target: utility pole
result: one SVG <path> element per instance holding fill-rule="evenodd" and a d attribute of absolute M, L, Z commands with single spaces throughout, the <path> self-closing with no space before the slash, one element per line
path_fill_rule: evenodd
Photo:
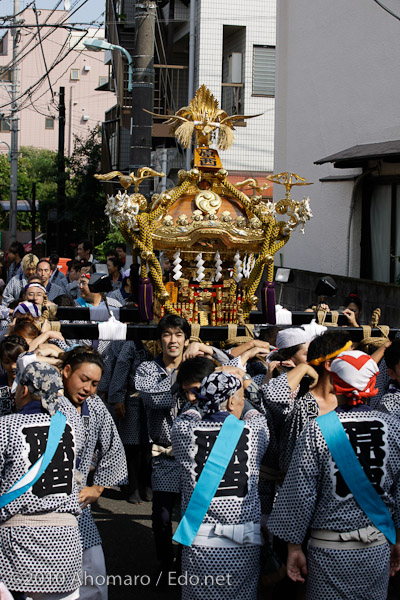
<path fill-rule="evenodd" d="M 36 182 L 33 182 L 32 185 L 31 211 L 31 221 L 32 249 L 32 253 L 36 252 L 34 247 L 35 245 L 36 230 L 35 232 L 36 210 Z"/>
<path fill-rule="evenodd" d="M 65 219 L 65 158 L 64 154 L 65 140 L 65 87 L 59 87 L 59 125 L 58 144 L 57 167 L 57 253 L 60 257 L 64 255 L 64 244 L 65 234 L 63 230 L 63 226 Z"/>
<path fill-rule="evenodd" d="M 153 111 L 154 63 L 154 57 L 156 2 L 149 0 L 136 1 L 135 8 L 135 20 L 136 40 L 134 53 L 132 57 L 134 66 L 133 71 L 133 78 L 131 124 L 131 140 L 129 164 L 129 172 L 136 172 L 138 168 L 151 165 L 152 136 L 152 116 L 142 110 L 145 109 Z M 145 180 L 141 186 L 141 193 L 148 197 L 150 192 L 150 180 Z"/>
<path fill-rule="evenodd" d="M 68 157 L 72 156 L 71 155 L 72 132 L 72 122 L 73 100 L 73 86 L 70 86 L 69 93 L 69 107 L 68 128 Z"/>
<path fill-rule="evenodd" d="M 17 203 L 18 181 L 18 108 L 17 100 L 19 91 L 19 68 L 16 63 L 20 33 L 20 29 L 16 27 L 11 30 L 11 34 L 13 38 L 12 69 L 11 101 L 11 147 L 10 156 L 11 160 L 10 173 L 10 208 L 9 229 L 10 233 L 9 242 L 12 243 L 16 241 L 17 237 Z M 16 15 L 20 12 L 20 0 L 14 0 L 14 13 L 13 24 L 17 26 L 17 19 Z"/>

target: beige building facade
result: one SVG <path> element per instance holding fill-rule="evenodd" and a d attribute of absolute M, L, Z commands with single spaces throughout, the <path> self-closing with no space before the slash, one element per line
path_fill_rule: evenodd
<path fill-rule="evenodd" d="M 65 154 L 70 155 L 73 150 L 74 136 L 85 137 L 89 131 L 104 121 L 104 114 L 115 102 L 115 94 L 109 91 L 95 92 L 96 88 L 107 85 L 109 77 L 109 67 L 104 64 L 104 52 L 90 53 L 84 49 L 83 40 L 93 37 L 104 38 L 103 29 L 91 28 L 85 32 L 68 28 L 68 11 L 38 10 L 39 28 L 35 27 L 36 19 L 34 11 L 27 9 L 20 14 L 21 23 L 19 38 L 17 60 L 13 64 L 13 43 L 12 30 L 5 31 L 0 41 L 0 140 L 9 144 L 11 136 L 10 131 L 12 68 L 18 69 L 19 84 L 17 90 L 17 97 L 19 125 L 18 146 L 31 146 L 57 151 L 58 145 L 59 89 L 65 87 Z M 0 152 L 8 152 L 6 144 L 0 144 Z"/>

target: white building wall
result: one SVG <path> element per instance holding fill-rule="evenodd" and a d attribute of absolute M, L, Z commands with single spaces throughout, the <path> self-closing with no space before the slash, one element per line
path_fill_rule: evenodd
<path fill-rule="evenodd" d="M 274 122 L 274 98 L 252 97 L 253 45 L 275 45 L 276 17 L 275 19 L 276 0 L 254 0 L 250 1 L 236 0 L 197 0 L 196 33 L 196 56 L 195 87 L 205 84 L 221 103 L 223 35 L 223 25 L 246 26 L 246 43 L 244 59 L 244 113 L 248 115 L 264 113 L 261 117 L 247 121 L 247 127 L 236 127 L 234 144 L 229 150 L 220 153 L 223 165 L 228 171 L 269 172 L 273 170 Z"/>
<path fill-rule="evenodd" d="M 399 109 L 400 79 L 398 75 L 398 58 L 400 54 L 399 22 L 374 3 L 361 0 L 321 0 L 311 3 L 307 0 L 283 0 L 278 3 L 277 34 L 277 74 L 275 140 L 275 172 L 290 170 L 315 183 L 305 190 L 310 197 L 314 217 L 306 226 L 305 237 L 296 231 L 282 252 L 285 266 L 359 277 L 360 205 L 355 198 L 351 240 L 347 239 L 353 181 L 323 183 L 318 180 L 331 175 L 359 174 L 360 170 L 335 169 L 332 164 L 314 165 L 315 161 L 355 145 L 399 139 Z M 275 185 L 274 200 L 283 196 L 284 189 Z M 292 193 L 299 200 L 304 194 L 304 187 Z M 347 261 L 348 252 L 350 268 L 348 272 Z"/>

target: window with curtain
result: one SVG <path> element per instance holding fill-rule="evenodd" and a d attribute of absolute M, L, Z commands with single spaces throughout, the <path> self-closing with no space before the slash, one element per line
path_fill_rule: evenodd
<path fill-rule="evenodd" d="M 387 183 L 383 184 L 375 184 L 370 191 L 369 196 L 363 207 L 363 220 L 362 263 L 361 276 L 370 278 L 376 281 L 389 282 L 400 282 L 400 184 L 394 183 Z"/>

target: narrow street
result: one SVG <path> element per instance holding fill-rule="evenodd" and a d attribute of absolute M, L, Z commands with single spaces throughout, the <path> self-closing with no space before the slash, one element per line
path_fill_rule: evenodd
<path fill-rule="evenodd" d="M 165 589 L 157 585 L 157 564 L 151 526 L 151 502 L 147 502 L 137 505 L 129 504 L 122 493 L 113 489 L 106 490 L 93 508 L 93 515 L 102 537 L 109 581 L 109 600 L 127 600 L 138 599 L 155 600 L 159 599 L 176 600 L 180 599 L 180 590 L 178 585 Z"/>

